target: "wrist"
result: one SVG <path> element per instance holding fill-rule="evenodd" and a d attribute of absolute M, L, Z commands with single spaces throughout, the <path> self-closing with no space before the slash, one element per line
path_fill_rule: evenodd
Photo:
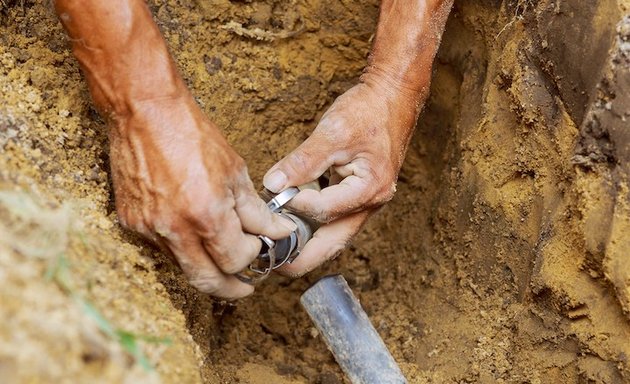
<path fill-rule="evenodd" d="M 431 68 L 453 0 L 413 0 L 402 2 L 391 0 L 382 0 L 378 24 L 374 42 L 363 77 L 363 81 L 373 81 L 385 83 L 403 93 L 413 95 L 421 101 L 427 95 L 431 76 Z"/>
<path fill-rule="evenodd" d="M 360 81 L 389 99 L 395 99 L 401 102 L 415 104 L 419 103 L 427 92 L 430 84 L 430 76 L 422 79 L 412 79 L 398 71 L 392 70 L 383 65 L 375 64 L 369 64 L 364 70 L 361 76 Z"/>
<path fill-rule="evenodd" d="M 129 137 L 129 135 L 138 135 L 142 137 L 152 137 L 158 140 L 162 138 L 167 141 L 183 139 L 194 140 L 205 131 L 211 130 L 216 127 L 210 122 L 199 108 L 191 94 L 187 91 L 179 94 L 147 98 L 129 98 L 125 100 L 125 112 L 111 116 L 110 135 L 121 137 Z"/>
<path fill-rule="evenodd" d="M 134 62 L 129 62 L 129 59 L 134 60 L 133 55 L 120 58 L 118 54 L 110 55 L 104 52 L 99 55 L 91 54 L 89 58 L 81 57 L 80 54 L 75 54 L 81 63 L 94 102 L 98 110 L 108 117 L 119 118 L 125 118 L 133 112 L 134 106 L 145 101 L 160 99 L 176 99 L 188 94 L 187 88 L 170 59 L 167 53 L 161 54 L 157 53 L 152 57 L 145 56 Z M 103 67 L 102 62 L 111 63 Z"/>

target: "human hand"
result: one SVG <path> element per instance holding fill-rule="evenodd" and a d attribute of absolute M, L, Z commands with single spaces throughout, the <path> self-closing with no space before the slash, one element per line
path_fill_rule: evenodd
<path fill-rule="evenodd" d="M 139 102 L 129 109 L 129 115 L 119 119 L 110 134 L 110 152 L 117 210 L 121 224 L 142 234 L 173 253 L 192 285 L 204 292 L 220 297 L 232 299 L 245 296 L 253 292 L 253 287 L 238 280 L 233 274 L 245 269 L 257 255 L 262 244 L 254 234 L 265 235 L 273 239 L 286 238 L 295 227 L 290 221 L 272 213 L 256 192 L 250 179 L 244 162 L 228 144 L 216 126 L 200 111 L 187 90 L 182 96 Z"/>
<path fill-rule="evenodd" d="M 358 231 L 367 218 L 380 206 L 392 198 L 396 181 L 416 119 L 428 93 L 432 64 L 453 0 L 417 0 L 401 2 L 390 0 L 382 0 L 378 24 L 373 46 L 361 82 L 338 98 L 324 115 L 312 134 L 304 143 L 274 166 L 264 178 L 264 187 L 276 193 L 290 186 L 298 186 L 315 180 L 330 168 L 332 185 L 320 191 L 303 190 L 290 202 L 290 207 L 311 216 L 326 224 L 319 228 L 294 261 L 282 268 L 285 273 L 296 276 L 308 272 L 324 261 L 334 257 Z"/>
<path fill-rule="evenodd" d="M 201 112 L 178 72 L 145 1 L 139 0 L 82 1 L 72 0 L 57 0 L 54 7 L 71 39 L 73 51 L 83 70 L 95 105 L 108 120 L 110 128 L 110 160 L 118 214 L 122 225 L 137 231 L 172 252 L 192 284 L 200 290 L 224 298 L 237 298 L 251 294 L 253 287 L 243 283 L 232 275 L 247 267 L 260 251 L 261 243 L 255 235 L 265 235 L 273 239 L 285 238 L 295 228 L 294 224 L 272 213 L 258 196 L 248 176 L 244 162 L 230 147 L 216 126 Z"/>
<path fill-rule="evenodd" d="M 303 190 L 291 200 L 290 207 L 323 223 L 293 262 L 282 267 L 281 271 L 289 275 L 298 276 L 310 271 L 342 250 L 374 211 L 392 198 L 396 188 L 396 181 L 416 119 L 418 110 L 418 95 L 381 78 L 369 77 L 339 97 L 324 115 L 312 134 L 304 143 L 270 169 L 264 179 L 265 188 L 277 193 L 291 186 L 298 186 L 319 178 L 330 169 L 330 185 L 320 191 L 309 189 Z"/>

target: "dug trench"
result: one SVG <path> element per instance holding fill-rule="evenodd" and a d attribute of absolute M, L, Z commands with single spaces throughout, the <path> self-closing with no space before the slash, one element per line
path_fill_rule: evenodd
<path fill-rule="evenodd" d="M 339 258 L 301 279 L 271 277 L 252 296 L 233 304 L 219 302 L 190 288 L 174 263 L 150 244 L 121 228 L 115 215 L 109 177 L 106 127 L 95 111 L 65 37 L 48 1 L 0 1 L 0 344 L 0 376 L 3 382 L 342 383 L 346 380 L 298 302 L 300 294 L 323 274 L 343 273 L 411 383 L 615 383 L 630 382 L 630 236 L 630 100 L 630 23 L 627 0 L 584 2 L 578 0 L 456 1 L 436 60 L 431 91 L 408 152 L 393 201 L 381 209 Z M 226 137 L 247 162 L 256 185 L 270 166 L 307 137 L 329 104 L 357 81 L 367 56 L 378 13 L 378 1 L 291 0 L 227 1 L 156 0 L 148 2 L 186 81 L 205 112 L 223 129 Z"/>

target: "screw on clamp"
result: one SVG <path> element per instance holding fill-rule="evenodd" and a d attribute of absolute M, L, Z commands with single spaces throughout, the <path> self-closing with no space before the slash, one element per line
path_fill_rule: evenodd
<path fill-rule="evenodd" d="M 276 213 L 279 213 L 284 205 L 285 205 L 299 193 L 299 189 L 295 187 L 291 187 L 287 189 L 274 196 L 271 192 L 265 189 L 262 193 L 264 197 L 268 196 L 272 198 L 266 203 L 269 209 Z"/>
<path fill-rule="evenodd" d="M 258 236 L 262 242 L 261 250 L 256 258 L 247 269 L 235 275 L 239 279 L 244 282 L 250 284 L 255 284 L 265 279 L 270 275 L 271 271 L 278 268 L 287 263 L 291 263 L 299 254 L 301 250 L 308 240 L 312 237 L 313 229 L 313 223 L 286 208 L 285 205 L 298 194 L 300 190 L 295 187 L 291 187 L 278 194 L 274 194 L 265 189 L 261 193 L 261 197 L 267 201 L 267 205 L 271 211 L 284 217 L 294 222 L 298 226 L 289 236 L 275 241 L 265 236 Z"/>

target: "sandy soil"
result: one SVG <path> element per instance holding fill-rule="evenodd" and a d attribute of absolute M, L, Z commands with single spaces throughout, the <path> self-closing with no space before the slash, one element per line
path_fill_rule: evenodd
<path fill-rule="evenodd" d="M 218 302 L 189 288 L 176 266 L 153 246 L 120 228 L 112 205 L 105 126 L 91 106 L 87 89 L 48 1 L 0 1 L 0 320 L 0 376 L 3 382 L 344 383 L 344 377 L 298 303 L 301 292 L 325 273 L 343 272 L 411 383 L 630 383 L 630 237 L 630 128 L 630 21 L 627 0 L 456 1 L 436 63 L 432 91 L 401 173 L 396 197 L 370 222 L 343 256 L 302 279 L 271 278 L 251 297 L 234 304 Z M 328 105 L 355 82 L 365 62 L 377 15 L 378 1 L 280 0 L 239 1 L 217 0 L 192 1 L 162 0 L 149 3 L 187 82 L 204 110 L 223 128 L 226 136 L 247 162 L 257 186 L 266 169 L 306 137 Z"/>

